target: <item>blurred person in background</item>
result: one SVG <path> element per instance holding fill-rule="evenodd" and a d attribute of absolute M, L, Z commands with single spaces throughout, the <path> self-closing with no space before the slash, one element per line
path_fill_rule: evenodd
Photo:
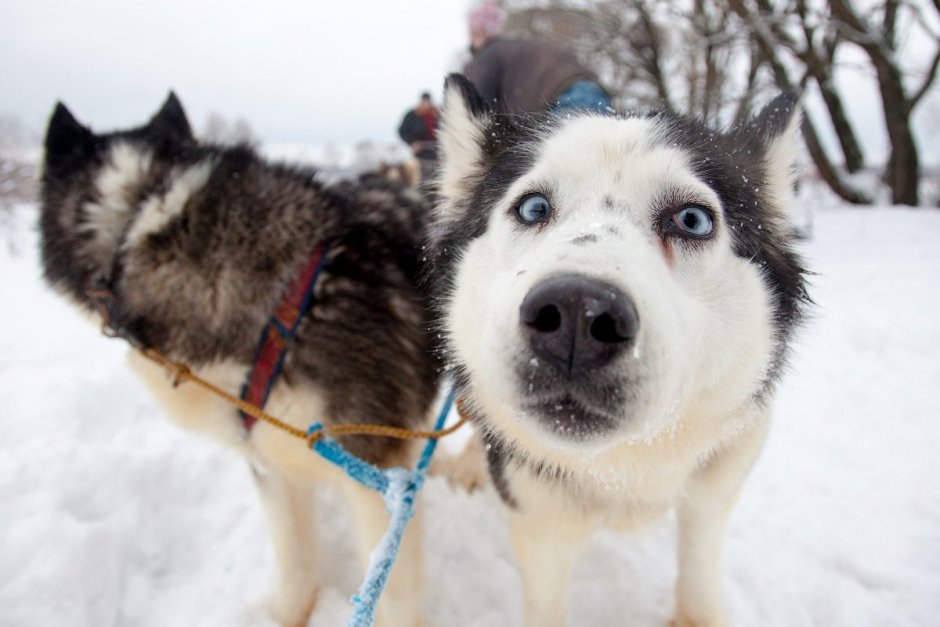
<path fill-rule="evenodd" d="M 581 64 L 573 52 L 551 42 L 501 36 L 506 20 L 505 12 L 492 2 L 486 2 L 468 12 L 468 25 L 472 58 L 462 71 L 474 84 L 484 100 L 500 112 L 533 112 L 574 108 L 606 112 L 610 107 L 610 97 L 597 78 L 596 74 Z"/>
<path fill-rule="evenodd" d="M 402 140 L 410 146 L 413 154 L 420 164 L 421 180 L 426 182 L 432 175 L 437 163 L 436 136 L 439 114 L 437 107 L 433 104 L 430 93 L 424 91 L 421 95 L 418 105 L 406 113 L 399 128 L 399 134 Z"/>

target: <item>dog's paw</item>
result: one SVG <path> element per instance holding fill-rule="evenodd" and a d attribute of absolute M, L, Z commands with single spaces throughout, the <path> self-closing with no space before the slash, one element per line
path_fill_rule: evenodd
<path fill-rule="evenodd" d="M 272 619 L 283 627 L 306 627 L 316 604 L 317 596 L 317 591 L 303 593 L 297 590 L 277 590 L 271 596 L 268 603 L 268 611 Z"/>
<path fill-rule="evenodd" d="M 487 471 L 471 464 L 462 463 L 461 456 L 451 457 L 442 457 L 433 462 L 430 471 L 431 475 L 445 478 L 450 486 L 466 490 L 471 493 L 482 488 L 487 480 Z"/>
<path fill-rule="evenodd" d="M 481 445 L 475 440 L 471 440 L 461 452 L 455 456 L 439 455 L 433 462 L 430 471 L 431 475 L 445 477 L 451 486 L 461 488 L 471 493 L 484 487 L 488 479 L 485 455 Z"/>
<path fill-rule="evenodd" d="M 417 616 L 405 619 L 401 617 L 389 616 L 380 609 L 377 613 L 373 627 L 398 627 L 402 626 L 415 627 L 427 627 L 430 625 L 423 616 Z"/>
<path fill-rule="evenodd" d="M 485 469 L 469 468 L 458 464 L 447 476 L 449 484 L 454 487 L 462 488 L 468 492 L 472 493 L 484 487 L 488 479 L 488 475 Z"/>
<path fill-rule="evenodd" d="M 668 627 L 725 627 L 725 620 L 721 617 L 716 617 L 709 619 L 695 619 L 690 617 L 683 611 L 679 609 L 674 617 L 668 622 Z"/>

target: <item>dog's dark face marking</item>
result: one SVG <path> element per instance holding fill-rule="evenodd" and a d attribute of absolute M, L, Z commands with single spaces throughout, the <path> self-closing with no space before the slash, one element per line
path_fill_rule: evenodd
<path fill-rule="evenodd" d="M 578 245 L 583 245 L 599 241 L 596 235 L 588 234 L 590 235 L 584 235 L 572 240 L 572 243 Z"/>
<path fill-rule="evenodd" d="M 439 313 L 445 333 L 445 354 L 490 431 L 517 443 L 551 432 L 554 442 L 607 442 L 618 434 L 643 438 L 662 429 L 691 405 L 743 404 L 765 396 L 778 376 L 787 341 L 806 299 L 803 268 L 792 248 L 782 215 L 791 182 L 792 142 L 798 117 L 793 96 L 779 97 L 750 123 L 723 133 L 669 113 L 608 119 L 589 115 L 566 118 L 489 114 L 465 79 L 451 77 L 443 120 L 441 198 L 432 232 L 430 273 L 439 290 Z M 632 305 L 636 316 L 586 308 L 581 304 L 530 307 L 529 296 L 560 276 L 610 285 Z M 549 211 L 524 206 L 533 193 L 548 199 Z M 638 320 L 636 333 L 624 330 Z M 727 389 L 716 397 L 709 389 Z"/>

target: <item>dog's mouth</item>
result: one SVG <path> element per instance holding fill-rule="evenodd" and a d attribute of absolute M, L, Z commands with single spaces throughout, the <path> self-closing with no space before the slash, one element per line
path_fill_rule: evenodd
<path fill-rule="evenodd" d="M 535 418 L 542 427 L 558 437 L 575 442 L 586 442 L 604 437 L 616 428 L 619 421 L 606 411 L 591 407 L 569 395 L 564 395 L 556 398 L 531 402 L 524 406 L 524 413 Z"/>

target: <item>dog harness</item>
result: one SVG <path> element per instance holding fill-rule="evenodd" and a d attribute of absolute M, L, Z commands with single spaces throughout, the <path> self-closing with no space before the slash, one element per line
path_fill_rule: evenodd
<path fill-rule="evenodd" d="M 372 555 L 364 579 L 355 595 L 350 599 L 353 609 L 347 621 L 347 627 L 371 627 L 374 622 L 376 607 L 396 558 L 407 525 L 413 516 L 417 494 L 423 486 L 437 443 L 436 436 L 427 440 L 414 471 L 399 467 L 379 468 L 351 454 L 334 438 L 320 437 L 325 427 L 320 423 L 313 423 L 307 432 L 311 448 L 325 459 L 346 472 L 350 478 L 381 494 L 390 517 L 389 526 Z M 287 287 L 281 302 L 263 330 L 254 364 L 241 390 L 240 399 L 262 408 L 282 368 L 285 357 L 304 315 L 312 305 L 314 289 L 330 247 L 328 242 L 316 248 L 305 265 Z M 442 405 L 434 429 L 441 432 L 455 400 L 455 392 L 452 388 Z M 246 433 L 250 431 L 258 419 L 240 410 Z"/>
<path fill-rule="evenodd" d="M 271 316 L 262 333 L 254 364 L 241 389 L 240 399 L 254 408 L 265 421 L 291 434 L 305 439 L 309 447 L 327 461 L 346 472 L 351 479 L 381 494 L 390 517 L 389 526 L 371 555 L 367 572 L 356 594 L 350 600 L 352 608 L 346 627 L 371 627 L 374 622 L 376 607 L 396 558 L 407 525 L 414 514 L 416 498 L 426 479 L 428 469 L 439 437 L 455 431 L 467 420 L 463 413 L 456 424 L 446 429 L 444 425 L 455 400 L 455 389 L 451 389 L 440 409 L 433 431 L 419 432 L 393 428 L 387 433 L 379 425 L 340 425 L 335 431 L 348 426 L 359 427 L 346 433 L 353 434 L 428 440 L 413 471 L 401 467 L 379 468 L 349 453 L 332 435 L 329 429 L 319 422 L 312 423 L 305 433 L 265 413 L 262 408 L 282 368 L 287 351 L 295 337 L 303 317 L 312 305 L 314 289 L 332 242 L 326 242 L 315 249 L 303 267 L 286 288 L 279 307 Z M 118 322 L 116 298 L 108 281 L 99 278 L 87 293 L 91 303 L 97 307 L 103 319 L 102 331 L 108 336 L 124 338 L 146 358 L 171 370 L 174 387 L 184 381 L 192 381 L 216 395 L 239 407 L 238 399 L 192 372 L 185 364 L 171 360 L 158 351 L 151 349 Z M 258 419 L 239 409 L 245 430 L 249 432 Z"/>
<path fill-rule="evenodd" d="M 253 365 L 241 389 L 240 398 L 263 409 L 274 383 L 280 374 L 286 354 L 296 335 L 302 319 L 313 303 L 313 292 L 331 245 L 329 241 L 315 249 L 299 272 L 292 280 L 285 290 L 279 306 L 270 317 L 262 333 Z M 246 433 L 251 431 L 258 419 L 244 411 L 239 411 Z"/>

